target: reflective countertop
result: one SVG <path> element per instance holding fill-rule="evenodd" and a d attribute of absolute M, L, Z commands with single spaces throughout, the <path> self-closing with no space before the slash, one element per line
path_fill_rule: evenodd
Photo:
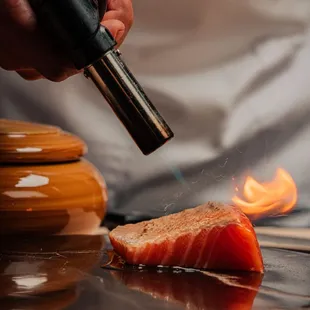
<path fill-rule="evenodd" d="M 106 263 L 110 260 L 110 245 L 105 235 L 91 236 L 52 237 L 38 239 L 28 238 L 2 238 L 0 245 L 1 249 L 0 261 L 1 309 L 15 310 L 42 309 L 70 310 L 123 309 L 130 310 L 167 309 L 171 310 L 192 309 L 202 310 L 207 309 L 306 309 L 310 308 L 310 254 L 292 251 L 268 248 L 262 248 L 266 272 L 262 278 L 259 274 L 247 273 L 226 274 L 179 269 L 175 268 L 169 269 L 145 269 L 141 267 L 116 268 Z"/>

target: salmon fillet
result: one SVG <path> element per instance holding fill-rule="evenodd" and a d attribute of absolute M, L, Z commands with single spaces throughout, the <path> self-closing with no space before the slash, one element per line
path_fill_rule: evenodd
<path fill-rule="evenodd" d="M 127 263 L 135 265 L 140 264 L 154 266 L 158 265 L 169 266 L 175 266 L 214 270 L 227 270 L 254 271 L 263 273 L 264 267 L 261 253 L 254 229 L 250 221 L 242 211 L 237 207 L 225 204 L 210 202 L 203 205 L 174 214 L 151 220 L 117 227 L 109 233 L 109 237 L 115 252 L 121 256 Z"/>

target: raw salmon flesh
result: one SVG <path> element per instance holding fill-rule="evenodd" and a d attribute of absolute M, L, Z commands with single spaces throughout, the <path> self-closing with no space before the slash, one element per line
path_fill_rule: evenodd
<path fill-rule="evenodd" d="M 128 264 L 136 265 L 140 264 L 152 266 L 160 265 L 167 266 L 175 266 L 213 270 L 224 270 L 253 271 L 263 273 L 264 269 L 260 248 L 251 222 L 241 210 L 237 207 L 225 204 L 210 202 L 203 205 L 174 214 L 143 222 L 116 227 L 109 235 L 111 243 L 116 253 L 120 255 Z"/>

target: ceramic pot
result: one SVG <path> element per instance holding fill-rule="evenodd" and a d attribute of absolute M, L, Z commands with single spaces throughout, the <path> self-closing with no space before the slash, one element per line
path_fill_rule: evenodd
<path fill-rule="evenodd" d="M 1 119 L 0 124 L 0 235 L 72 235 L 91 234 L 95 233 L 104 217 L 106 211 L 107 197 L 107 189 L 103 178 L 94 166 L 83 158 L 87 150 L 85 143 L 79 138 L 56 127 L 24 122 Z"/>

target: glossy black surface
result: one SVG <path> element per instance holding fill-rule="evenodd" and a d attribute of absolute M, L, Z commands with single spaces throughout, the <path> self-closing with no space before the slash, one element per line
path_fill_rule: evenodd
<path fill-rule="evenodd" d="M 77 69 L 85 69 L 85 76 L 91 79 L 102 94 L 144 155 L 150 154 L 174 137 L 173 132 L 159 113 L 120 56 L 119 52 L 114 49 L 117 43 L 107 28 L 100 24 L 100 20 L 104 15 L 107 1 L 100 1 L 100 6 L 97 5 L 99 1 L 89 0 L 30 0 L 39 22 L 45 29 L 47 34 L 52 37 L 58 46 L 64 48 Z"/>
<path fill-rule="evenodd" d="M 92 80 L 110 105 L 116 115 L 125 127 L 136 144 L 144 155 L 148 155 L 156 150 L 174 137 L 173 132 L 152 103 L 140 85 L 121 58 L 119 52 L 115 51 L 108 53 L 86 70 L 86 76 L 90 76 Z"/>
<path fill-rule="evenodd" d="M 113 49 L 116 43 L 113 37 L 107 29 L 100 25 L 100 19 L 105 13 L 106 5 L 107 1 L 101 1 L 99 8 L 97 1 L 89 0 L 30 0 L 32 7 L 35 12 L 40 24 L 45 28 L 47 35 L 52 36 L 57 45 L 64 48 L 77 69 L 82 69 L 90 65 L 99 59 L 107 52 Z"/>
<path fill-rule="evenodd" d="M 66 309 L 70 310 L 85 309 L 124 309 L 128 310 L 149 309 L 256 309 L 308 309 L 310 304 L 310 254 L 282 250 L 262 249 L 266 270 L 263 280 L 258 274 L 237 273 L 228 275 L 212 273 L 186 272 L 180 270 L 168 271 L 164 269 L 159 270 L 129 269 L 117 271 L 101 268 L 108 260 L 106 249 L 110 246 L 100 235 L 90 237 L 62 237 L 51 240 L 42 240 L 36 241 L 32 239 L 15 241 L 2 242 L 0 263 L 1 309 Z M 36 291 L 37 296 L 33 296 Z"/>

